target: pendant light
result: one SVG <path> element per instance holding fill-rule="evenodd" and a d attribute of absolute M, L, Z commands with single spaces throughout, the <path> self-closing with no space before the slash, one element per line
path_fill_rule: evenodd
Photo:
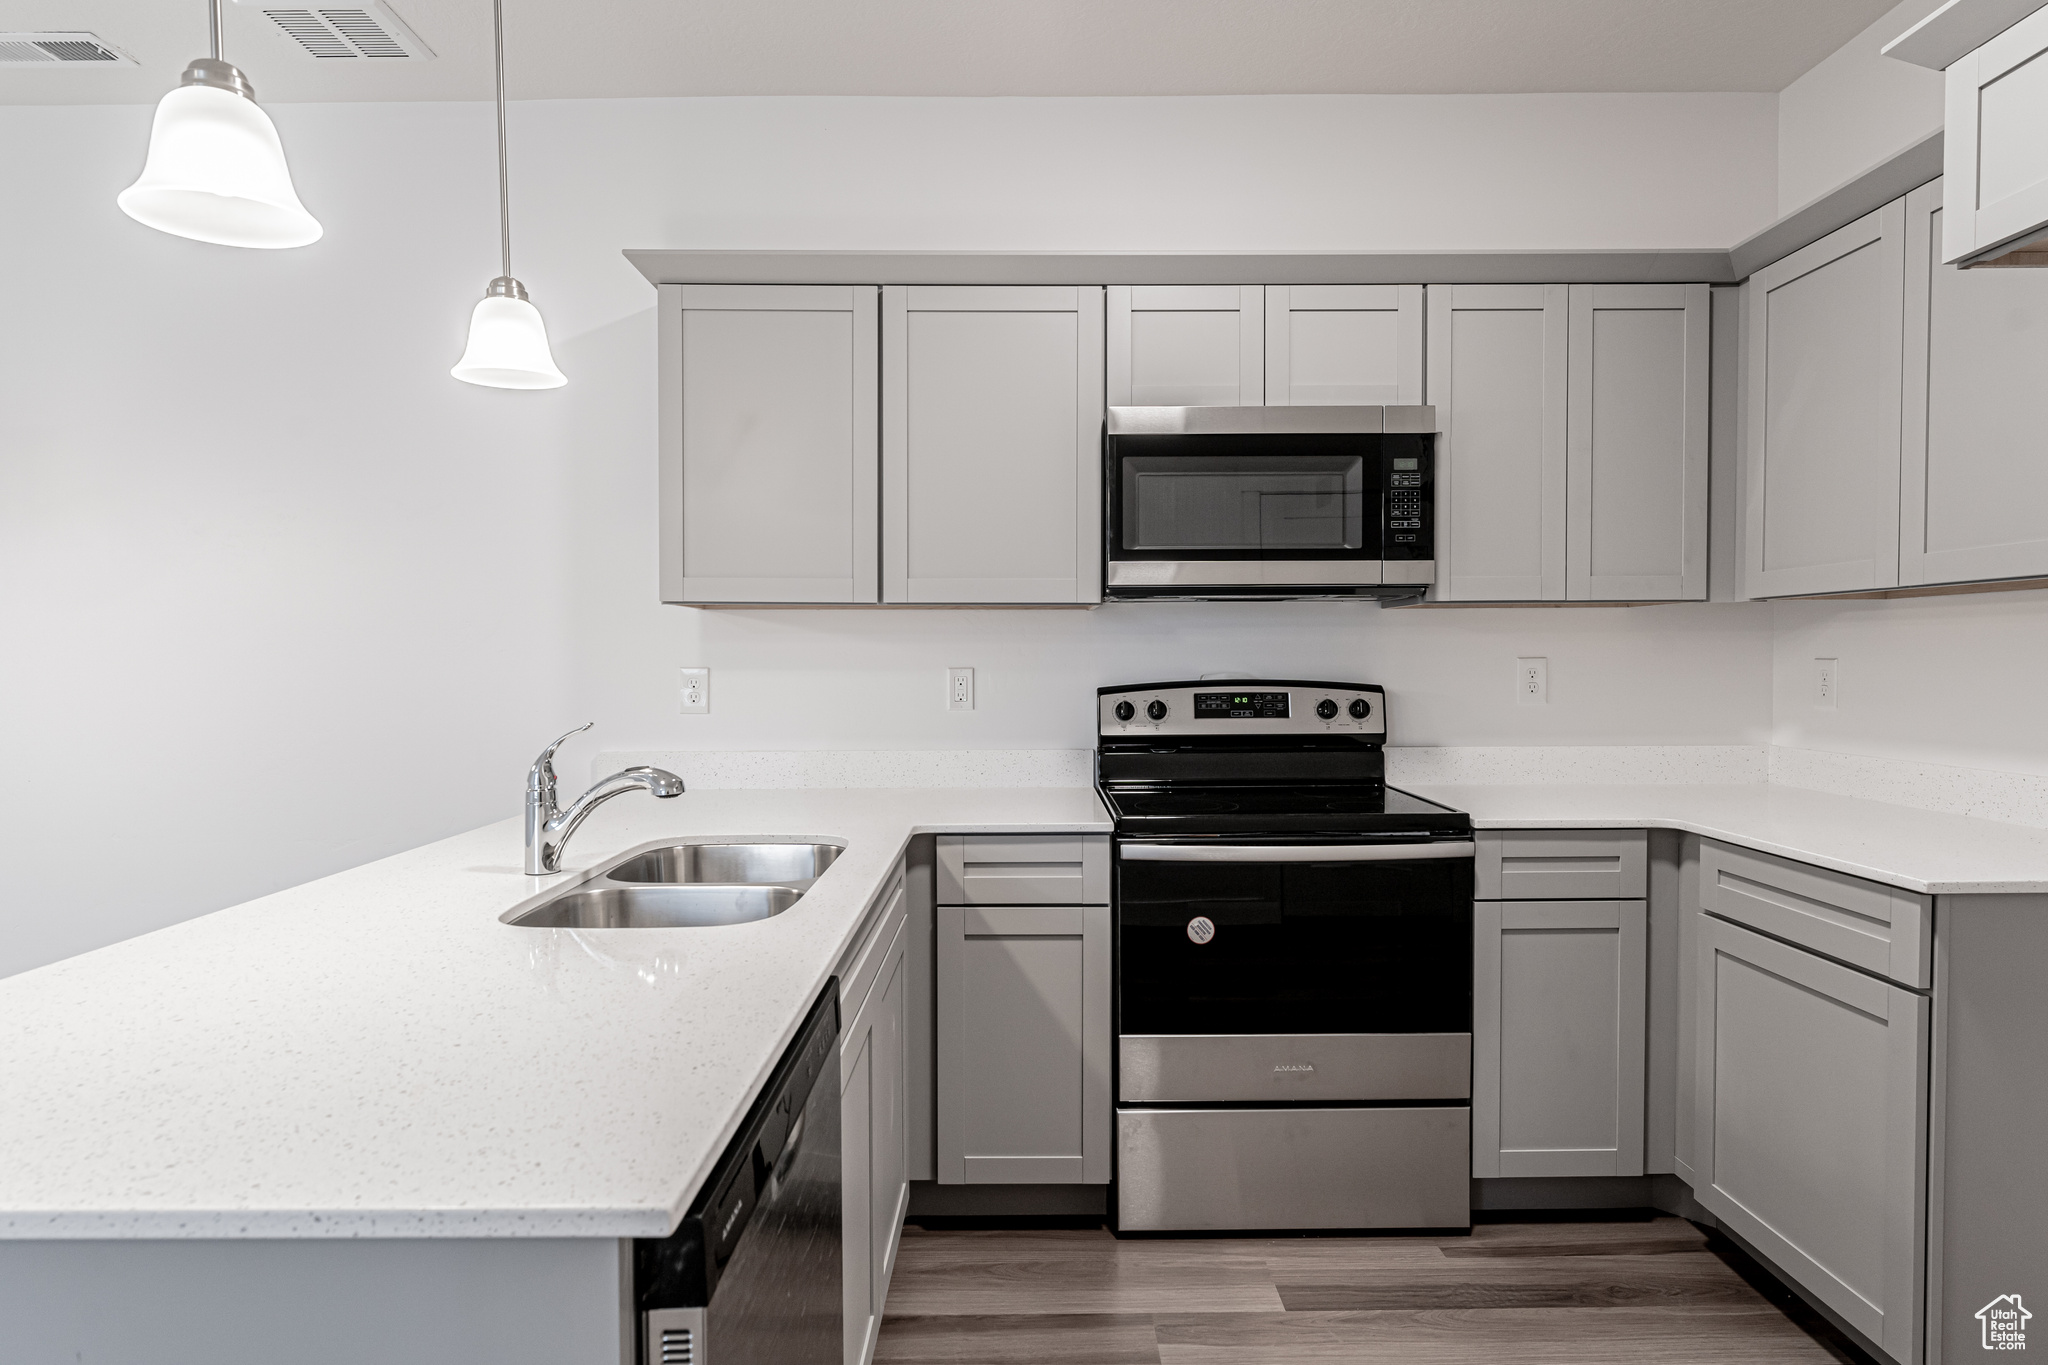
<path fill-rule="evenodd" d="M 280 140 L 270 117 L 255 102 L 251 85 L 241 71 L 222 59 L 221 0 L 209 0 L 211 57 L 194 59 L 182 74 L 181 84 L 162 98 L 155 112 L 147 158 L 141 176 L 116 198 L 119 208 L 137 221 L 167 233 L 209 243 L 252 248 L 290 248 L 310 244 L 322 237 L 322 227 L 298 201 Z"/>
<path fill-rule="evenodd" d="M 519 389 L 543 389 L 563 386 L 568 381 L 553 362 L 543 318 L 528 298 L 524 286 L 511 275 L 511 259 L 502 0 L 493 0 L 501 231 L 501 275 L 491 281 L 472 314 L 465 353 L 450 373 L 459 380 L 488 387 Z"/>

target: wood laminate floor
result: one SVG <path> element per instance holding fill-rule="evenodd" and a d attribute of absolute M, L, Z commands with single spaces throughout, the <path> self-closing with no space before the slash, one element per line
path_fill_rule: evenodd
<path fill-rule="evenodd" d="M 1678 1218 L 1631 1221 L 1486 1223 L 1468 1237 L 1116 1239 L 1104 1230 L 905 1230 L 876 1355 L 877 1365 L 1193 1365 L 1197 1362 L 1255 1362 L 1259 1365 L 1503 1365 L 1503 1361 L 1539 1365 L 1807 1365 L 1867 1359 L 1732 1247 Z"/>

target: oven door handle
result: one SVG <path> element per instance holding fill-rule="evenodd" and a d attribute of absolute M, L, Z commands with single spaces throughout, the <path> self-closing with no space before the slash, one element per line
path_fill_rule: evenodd
<path fill-rule="evenodd" d="M 1407 861 L 1470 858 L 1476 853 L 1472 840 L 1397 844 L 1263 845 L 1214 845 L 1127 843 L 1119 846 L 1119 857 L 1131 861 L 1237 863 L 1313 863 Z"/>

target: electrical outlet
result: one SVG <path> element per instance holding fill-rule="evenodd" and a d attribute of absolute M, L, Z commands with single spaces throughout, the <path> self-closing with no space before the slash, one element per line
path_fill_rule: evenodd
<path fill-rule="evenodd" d="M 1516 683 L 1516 703 L 1523 705 L 1547 705 L 1547 658 L 1539 657 L 1517 658 Z"/>
<path fill-rule="evenodd" d="M 1838 660 L 1834 658 L 1815 658 L 1814 703 L 1820 709 L 1838 709 Z"/>
<path fill-rule="evenodd" d="M 970 711 L 974 709 L 974 670 L 970 667 L 953 667 L 948 669 L 947 688 L 947 710 L 952 711 Z"/>
<path fill-rule="evenodd" d="M 681 697 L 680 710 L 684 713 L 706 713 L 709 708 L 708 686 L 709 680 L 709 668 L 685 668 L 680 670 L 681 678 Z"/>

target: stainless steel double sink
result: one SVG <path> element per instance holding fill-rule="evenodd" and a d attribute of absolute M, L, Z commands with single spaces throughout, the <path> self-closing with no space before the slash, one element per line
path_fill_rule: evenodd
<path fill-rule="evenodd" d="M 499 918 L 516 927 L 598 929 L 699 927 L 738 924 L 770 918 L 793 907 L 844 850 L 843 844 L 816 842 L 704 842 L 646 845 L 598 866 L 579 880 L 526 900 Z"/>

